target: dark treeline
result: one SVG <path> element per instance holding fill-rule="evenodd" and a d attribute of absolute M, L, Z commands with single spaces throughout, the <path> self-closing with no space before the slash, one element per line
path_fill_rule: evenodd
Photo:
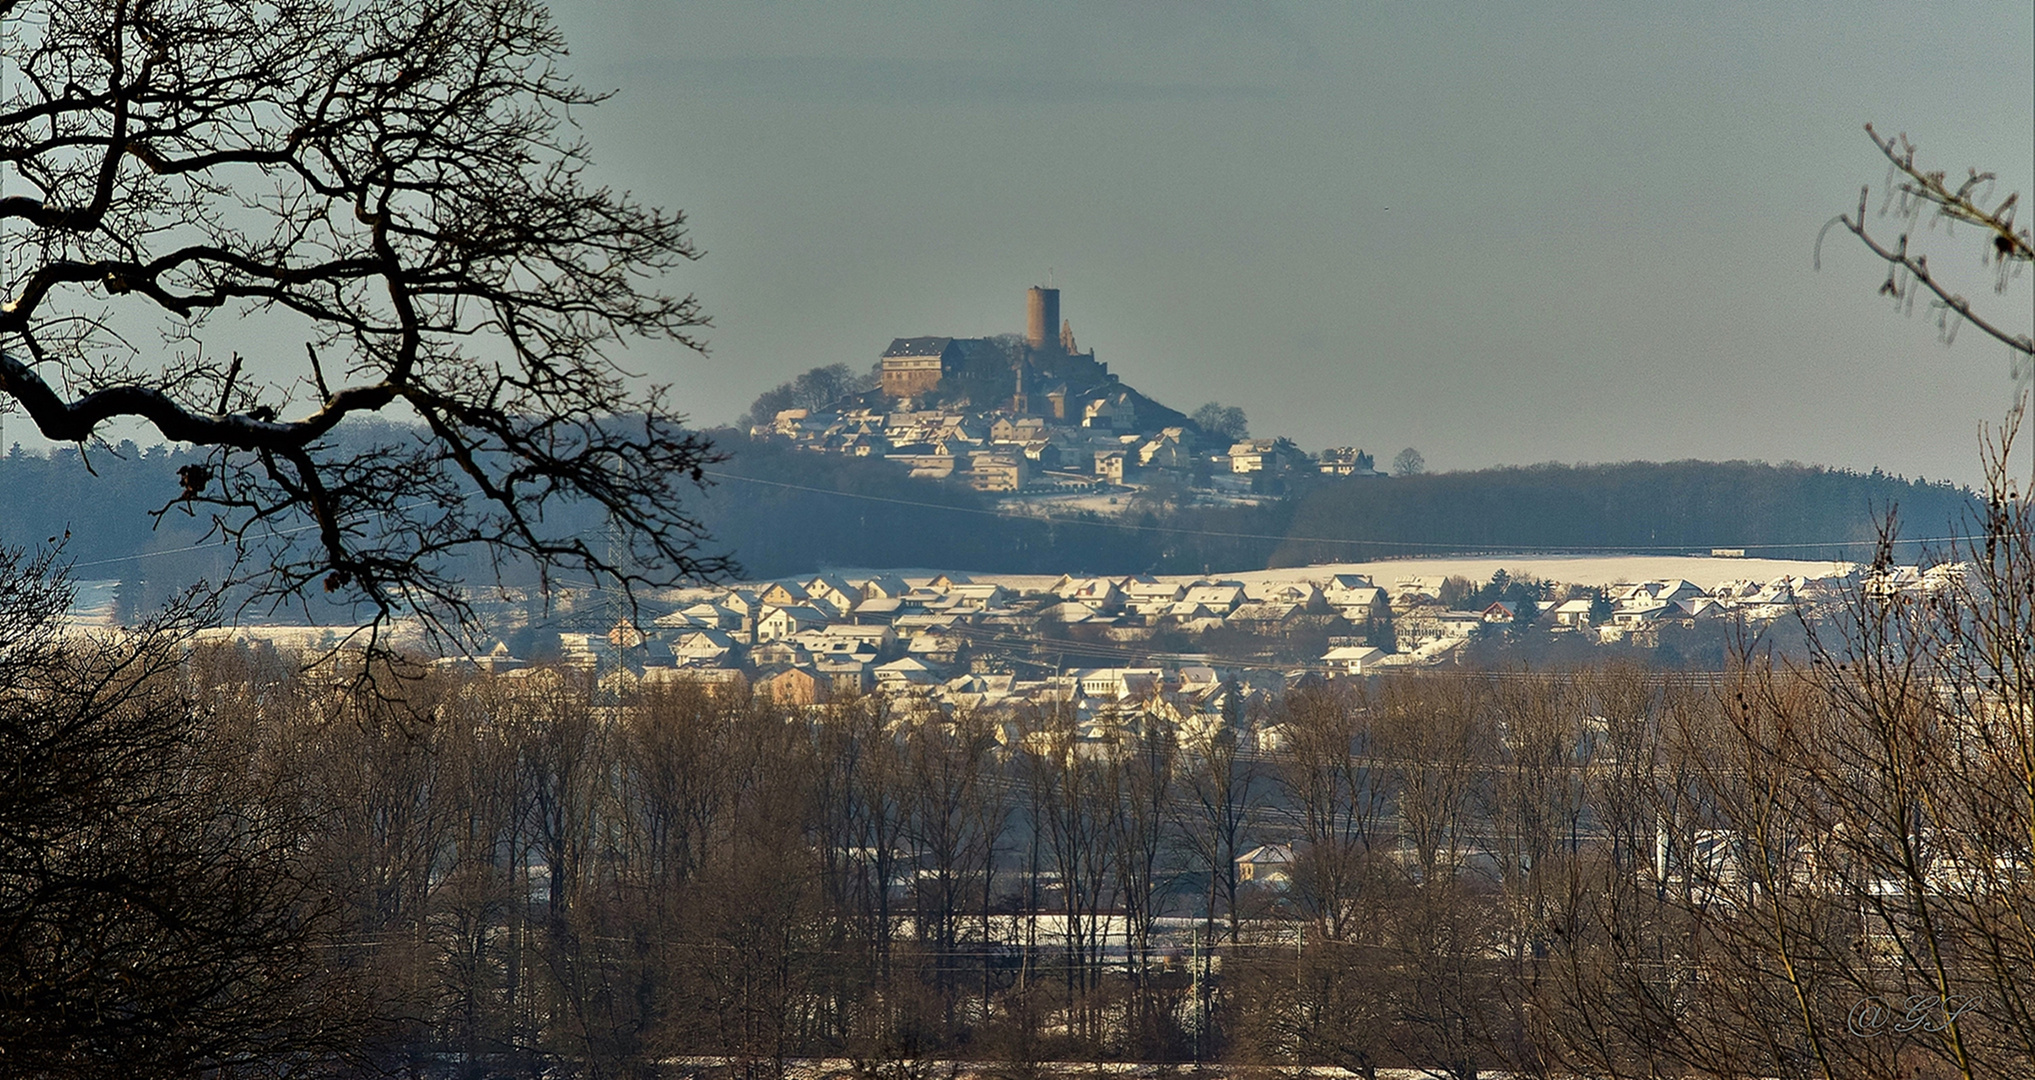
<path fill-rule="evenodd" d="M 808 573 L 831 566 L 922 566 L 1018 573 L 1199 573 L 1452 552 L 1561 550 L 1702 552 L 1741 547 L 1751 557 L 1869 560 L 1885 513 L 1897 508 L 1905 536 L 1946 537 L 1968 529 L 1976 506 L 1971 492 L 1945 484 L 1792 465 L 1693 462 L 1511 468 L 1381 479 L 1312 480 L 1261 506 L 1183 507 L 1178 492 L 1160 484 L 1142 497 L 1125 495 L 1122 518 L 1043 521 L 992 515 L 996 500 L 959 484 L 912 481 L 891 463 L 804 452 L 731 434 L 721 440 L 735 455 L 716 471 L 749 479 L 726 479 L 700 504 L 702 519 L 753 575 L 764 577 Z M 1914 559 L 1920 550 L 1908 545 L 1895 554 Z"/>
<path fill-rule="evenodd" d="M 1322 486 L 1300 497 L 1291 517 L 1291 536 L 1333 538 L 1341 544 L 1293 538 L 1270 556 L 1274 566 L 1452 550 L 1603 550 L 1707 552 L 1713 548 L 1738 548 L 1751 557 L 1868 560 L 1885 514 L 1897 508 L 1903 536 L 1940 539 L 1969 529 L 1975 507 L 1973 493 L 1947 484 L 1802 466 L 1744 462 L 1679 461 L 1578 466 L 1551 464 L 1395 478 L 1392 482 L 1348 481 Z"/>
<path fill-rule="evenodd" d="M 245 647 L 201 648 L 179 667 L 154 634 L 144 663 L 79 682 L 122 647 L 83 658 L 46 643 L 25 675 L 69 691 L 6 699 L 0 726 L 28 781 L 0 795 L 0 1036 L 22 1075 L 100 1075 L 113 1062 L 154 1075 L 225 1075 L 274 1066 L 295 1075 L 781 1076 L 798 1059 L 847 1060 L 859 1076 L 920 1076 L 952 1060 L 1033 1076 L 1048 1062 L 1132 1061 L 1426 1069 L 1439 1076 L 2026 1076 L 2035 955 L 2026 857 L 2031 801 L 2009 742 L 1953 749 L 1947 725 L 1881 727 L 1809 676 L 1751 669 L 1709 686 L 1635 669 L 1412 678 L 1293 691 L 1260 712 L 1163 723 L 1135 703 L 1086 719 L 1049 707 L 1000 716 L 938 713 L 870 697 L 788 708 L 731 688 L 597 686 L 573 672 L 348 683 Z M 1958 1027 L 1847 1035 L 1859 1000 L 1948 999 Z"/>
<path fill-rule="evenodd" d="M 1196 507 L 1165 482 L 1125 499 L 1119 519 L 1074 514 L 1043 520 L 997 513 L 995 499 L 955 482 L 913 481 L 894 463 L 799 451 L 721 430 L 714 437 L 732 455 L 693 506 L 714 551 L 731 553 L 752 578 L 798 575 L 833 567 L 936 567 L 1012 573 L 1216 573 L 1283 565 L 1457 552 L 1558 550 L 1706 552 L 1714 547 L 1743 548 L 1751 556 L 1868 559 L 1881 515 L 1897 506 L 1905 535 L 1940 537 L 1964 528 L 1975 505 L 1969 492 L 1942 484 L 1797 466 L 1693 462 L 1570 467 L 1551 465 L 1381 479 L 1313 480 L 1259 506 Z M 173 511 L 156 524 L 147 514 L 177 497 L 177 468 L 196 459 L 184 454 L 123 444 L 117 451 L 0 457 L 0 544 L 41 544 L 70 532 L 80 577 L 128 579 L 136 611 L 150 609 L 190 580 L 224 573 L 223 552 L 183 552 L 211 523 Z M 546 524 L 569 534 L 598 530 L 600 520 L 565 509 Z"/>
<path fill-rule="evenodd" d="M 205 460 L 203 455 L 158 445 L 143 448 L 128 440 L 103 448 L 56 447 L 48 455 L 25 452 L 17 442 L 0 461 L 0 544 L 15 547 L 44 547 L 68 538 L 63 547 L 68 557 L 88 565 L 79 578 L 102 578 L 119 576 L 105 571 L 113 561 L 142 553 L 189 545 L 209 524 L 175 511 L 162 517 L 159 525 L 150 512 L 168 507 L 180 492 L 176 469 Z"/>

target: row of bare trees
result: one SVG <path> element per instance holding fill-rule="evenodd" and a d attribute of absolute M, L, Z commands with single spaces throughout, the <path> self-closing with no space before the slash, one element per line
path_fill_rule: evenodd
<path fill-rule="evenodd" d="M 1736 668 L 1705 679 L 1630 669 L 1415 676 L 1296 689 L 1263 714 L 1162 722 L 1139 709 L 958 714 L 873 696 L 802 707 L 689 683 L 623 692 L 569 672 L 363 680 L 243 647 L 192 647 L 186 621 L 99 638 L 62 633 L 63 590 L 43 565 L 11 557 L 0 571 L 0 734 L 11 773 L 0 794 L 0 1067 L 25 1075 L 91 1075 L 140 1061 L 169 1076 L 392 1068 L 414 1073 L 650 1075 L 689 1065 L 774 1077 L 794 1058 L 843 1058 L 865 1073 L 915 1077 L 964 1059 L 1022 1072 L 1053 1060 L 1159 1060 L 1551 1076 L 2004 1076 L 2035 1069 L 2035 671 L 2035 562 L 2025 501 L 1999 497 L 1957 573 L 1921 590 L 1871 575 L 1845 618 L 1817 625 L 1808 658 L 1769 658 L 1750 640 Z M 1291 845 L 1284 872 L 1244 882 L 1239 857 L 1263 843 Z"/>

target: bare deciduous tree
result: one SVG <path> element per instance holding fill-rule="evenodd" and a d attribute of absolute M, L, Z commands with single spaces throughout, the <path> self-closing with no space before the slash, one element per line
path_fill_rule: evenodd
<path fill-rule="evenodd" d="M 469 562 L 575 568 L 631 584 L 720 569 L 681 500 L 715 452 L 612 354 L 633 339 L 665 338 L 698 348 L 696 301 L 658 291 L 657 276 L 695 256 L 679 215 L 648 208 L 589 179 L 589 149 L 573 135 L 572 114 L 600 101 L 562 72 L 563 38 L 534 0 L 282 0 L 249 6 L 181 0 L 0 0 L 18 68 L 0 105 L 0 159 L 17 188 L 0 201 L 8 255 L 0 320 L 0 390 L 51 440 L 87 443 L 115 424 L 146 423 L 165 439 L 212 448 L 208 463 L 186 467 L 162 509 L 208 515 L 214 534 L 238 546 L 254 597 L 280 603 L 318 582 L 377 611 L 464 612 Z M 557 520 L 575 504 L 614 523 L 619 546 Z M 341 425 L 379 413 L 420 427 Z"/>
<path fill-rule="evenodd" d="M 7 767 L 0 789 L 0 1071 L 19 1076 L 210 1075 L 279 1066 L 294 1060 L 334 1061 L 359 1047 L 342 973 L 325 964 L 331 913 L 303 856 L 315 826 L 272 769 L 258 733 L 241 723 L 213 723 L 179 687 L 189 613 L 172 615 L 121 635 L 69 636 L 64 627 L 69 590 L 46 563 L 0 550 L 0 759 Z"/>

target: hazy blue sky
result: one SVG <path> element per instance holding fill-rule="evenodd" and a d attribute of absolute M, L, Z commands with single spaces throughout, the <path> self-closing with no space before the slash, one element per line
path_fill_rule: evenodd
<path fill-rule="evenodd" d="M 2011 395 L 2006 351 L 1969 333 L 1946 350 L 1924 318 L 1899 319 L 1873 292 L 1884 273 L 1841 232 L 1827 240 L 1823 272 L 1810 268 L 1817 230 L 1887 172 L 1859 125 L 1910 132 L 1935 166 L 1998 170 L 2003 188 L 2035 194 L 2035 4 L 1577 3 L 835 3 L 570 0 L 557 6 L 582 80 L 620 95 L 584 119 L 609 181 L 688 213 L 707 258 L 670 284 L 699 294 L 714 318 L 709 358 L 644 348 L 635 363 L 676 384 L 700 421 L 728 421 L 759 391 L 817 363 L 870 364 L 893 336 L 1017 331 L 1024 287 L 1053 277 L 1079 341 L 1140 389 L 1185 410 L 1211 398 L 1245 407 L 1256 432 L 1390 453 L 1412 444 L 1440 469 L 1523 462 L 1747 457 L 1974 479 L 1976 425 L 1999 416 Z M 1955 236 L 1935 258 L 2024 330 L 2034 317 L 2028 277 L 1995 298 L 1973 234 Z"/>

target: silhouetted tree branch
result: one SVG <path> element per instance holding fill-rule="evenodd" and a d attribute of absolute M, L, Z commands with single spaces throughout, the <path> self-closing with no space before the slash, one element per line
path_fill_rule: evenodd
<path fill-rule="evenodd" d="M 256 598 L 281 603 L 316 582 L 366 602 L 382 617 L 404 610 L 464 614 L 463 555 L 582 571 L 630 585 L 721 571 L 681 498 L 717 456 L 704 438 L 685 429 L 662 388 L 644 386 L 609 351 L 638 338 L 665 338 L 699 349 L 697 301 L 657 291 L 657 276 L 696 256 L 679 214 L 646 207 L 589 179 L 589 150 L 573 133 L 573 111 L 599 102 L 558 68 L 565 44 L 544 9 L 529 0 L 282 0 L 257 6 L 128 0 L 38 3 L 0 0 L 0 14 L 18 28 L 17 71 L 0 106 L 0 159 L 22 187 L 0 201 L 10 256 L 0 317 L 0 389 L 52 440 L 86 442 L 117 422 L 142 422 L 167 439 L 213 449 L 209 465 L 187 471 L 164 508 L 209 515 L 215 534 L 237 545 Z M 616 525 L 621 547 L 559 524 L 558 512 L 579 503 Z M 343 423 L 377 413 L 415 423 L 363 438 Z"/>

